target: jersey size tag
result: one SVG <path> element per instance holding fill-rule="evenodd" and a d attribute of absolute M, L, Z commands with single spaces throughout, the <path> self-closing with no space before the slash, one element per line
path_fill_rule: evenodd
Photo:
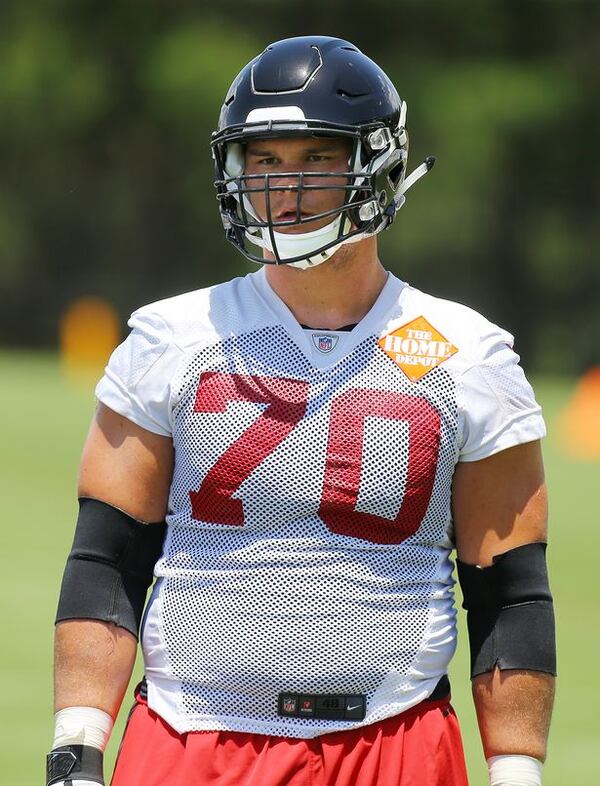
<path fill-rule="evenodd" d="M 278 715 L 285 717 L 293 717 L 327 719 L 334 720 L 363 720 L 366 713 L 366 696 L 359 694 L 314 694 L 280 693 L 278 697 Z"/>

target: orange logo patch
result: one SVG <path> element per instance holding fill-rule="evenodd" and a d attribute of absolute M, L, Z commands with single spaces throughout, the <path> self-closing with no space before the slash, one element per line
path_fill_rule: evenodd
<path fill-rule="evenodd" d="M 420 316 L 403 326 L 384 336 L 377 343 L 402 370 L 411 381 L 415 382 L 456 353 L 459 349 L 453 345 L 428 322 L 424 317 Z"/>

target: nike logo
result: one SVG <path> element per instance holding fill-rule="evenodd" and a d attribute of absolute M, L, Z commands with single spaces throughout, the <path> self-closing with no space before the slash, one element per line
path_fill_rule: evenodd
<path fill-rule="evenodd" d="M 351 711 L 357 709 L 362 708 L 362 705 L 360 704 L 356 705 L 347 705 L 346 709 L 347 711 Z"/>

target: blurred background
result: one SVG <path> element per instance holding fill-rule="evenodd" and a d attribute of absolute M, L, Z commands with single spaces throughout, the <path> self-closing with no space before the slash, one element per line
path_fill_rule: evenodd
<path fill-rule="evenodd" d="M 599 697 L 593 666 L 600 643 L 596 557 L 600 545 L 597 489 L 600 479 L 600 4 L 597 0 L 344 0 L 230 0 L 225 4 L 183 0 L 86 0 L 2 0 L 0 7 L 0 425 L 0 491 L 4 503 L 1 530 L 5 566 L 0 575 L 5 634 L 0 656 L 0 783 L 15 786 L 43 781 L 43 755 L 51 740 L 51 625 L 63 564 L 73 533 L 77 460 L 94 405 L 93 386 L 111 350 L 125 336 L 127 315 L 140 304 L 221 281 L 254 269 L 224 239 L 216 205 L 209 141 L 226 89 L 242 66 L 272 40 L 312 32 L 348 38 L 386 70 L 409 105 L 410 170 L 430 153 L 438 157 L 434 172 L 412 190 L 392 230 L 380 236 L 384 266 L 419 288 L 470 305 L 515 334 L 517 351 L 544 407 L 549 428 L 546 456 L 551 491 L 553 543 L 550 556 L 559 623 L 560 682 L 545 785 L 595 781 L 600 769 L 594 749 L 600 730 L 594 707 Z M 468 691 L 465 642 L 455 659 L 455 699 L 463 719 L 472 782 L 486 783 Z M 118 743 L 118 730 L 108 755 L 112 762 Z"/>

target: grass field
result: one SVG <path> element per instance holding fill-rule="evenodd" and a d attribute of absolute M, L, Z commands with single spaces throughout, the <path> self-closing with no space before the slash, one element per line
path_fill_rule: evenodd
<path fill-rule="evenodd" d="M 53 618 L 63 564 L 71 542 L 76 509 L 75 480 L 80 449 L 94 406 L 92 387 L 74 387 L 63 380 L 55 357 L 36 354 L 4 353 L 0 355 L 0 485 L 2 504 L 2 560 L 0 601 L 4 630 L 1 647 L 0 734 L 0 785 L 5 786 L 30 786 L 43 782 L 44 757 L 52 735 L 51 676 Z M 557 417 L 570 395 L 573 384 L 564 380 L 536 380 L 536 389 L 546 414 L 550 433 L 545 446 L 548 479 L 551 492 L 551 575 L 557 610 L 560 678 L 544 786 L 600 783 L 598 702 L 600 692 L 595 671 L 600 647 L 600 583 L 598 579 L 600 544 L 600 463 L 571 462 L 561 451 L 556 429 Z M 472 785 L 488 783 L 470 702 L 465 639 L 463 635 L 452 669 L 454 701 L 462 721 Z M 109 747 L 107 774 L 114 759 L 122 726 L 122 717 Z"/>

